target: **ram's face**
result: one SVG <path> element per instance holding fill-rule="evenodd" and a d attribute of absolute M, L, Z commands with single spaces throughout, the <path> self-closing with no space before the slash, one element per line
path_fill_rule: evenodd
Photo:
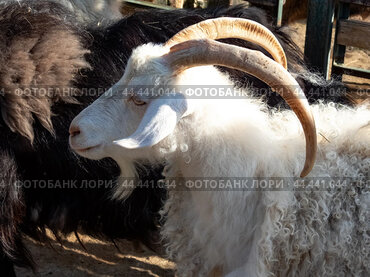
<path fill-rule="evenodd" d="M 187 111 L 187 101 L 181 94 L 170 91 L 171 93 L 162 95 L 161 89 L 167 86 L 166 77 L 168 73 L 166 67 L 161 63 L 156 54 L 152 57 L 146 56 L 143 61 L 143 55 L 136 55 L 135 50 L 129 61 L 124 75 L 122 79 L 91 105 L 81 112 L 72 122 L 70 128 L 70 147 L 80 155 L 92 159 L 101 159 L 107 157 L 111 157 L 117 160 L 123 157 L 142 158 L 142 153 L 147 153 L 148 148 L 156 144 L 169 135 L 175 128 L 178 121 Z M 145 53 L 150 52 L 143 46 Z M 145 152 L 140 150 L 146 148 Z"/>
<path fill-rule="evenodd" d="M 116 85 L 109 90 L 91 105 L 82 111 L 72 122 L 70 128 L 70 146 L 75 152 L 84 157 L 92 159 L 101 159 L 107 157 L 114 157 L 117 152 L 114 142 L 115 141 L 128 136 L 134 132 L 139 124 L 146 110 L 147 103 L 142 101 L 135 93 L 131 96 L 125 94 L 125 89 L 120 89 L 120 86 Z"/>

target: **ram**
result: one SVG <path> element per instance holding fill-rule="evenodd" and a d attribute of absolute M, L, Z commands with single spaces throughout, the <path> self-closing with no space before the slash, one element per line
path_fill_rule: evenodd
<path fill-rule="evenodd" d="M 370 227 L 369 215 L 370 197 L 368 185 L 370 162 L 370 110 L 367 104 L 352 108 L 334 103 L 320 103 L 310 106 L 303 92 L 294 78 L 286 71 L 286 58 L 279 42 L 270 31 L 258 23 L 244 19 L 222 18 L 204 21 L 185 29 L 163 44 L 147 44 L 134 49 L 122 78 L 100 98 L 82 112 L 72 121 L 70 129 L 70 146 L 81 156 L 92 159 L 111 157 L 124 169 L 137 162 L 166 165 L 163 172 L 169 184 L 169 197 L 162 211 L 165 223 L 161 231 L 169 256 L 177 263 L 178 276 L 208 276 L 212 273 L 229 276 L 368 276 L 370 269 L 368 244 Z M 251 74 L 268 84 L 286 100 L 292 110 L 272 110 L 260 99 L 252 96 L 248 88 L 235 92 L 235 99 L 189 97 L 188 87 L 235 86 L 228 76 L 213 65 L 224 66 Z M 220 180 L 250 180 L 254 186 L 241 190 L 188 186 L 193 181 L 215 181 Z M 259 52 L 219 42 L 213 40 L 231 37 L 252 41 L 267 50 L 274 60 Z M 118 182 L 115 195 L 119 199 L 126 199 L 131 192 Z M 151 85 L 152 94 L 141 94 L 140 89 Z M 262 185 L 269 181 L 270 186 L 257 186 L 260 180 Z M 279 180 L 279 185 L 271 186 L 273 180 Z M 132 92 L 126 96 L 126 88 L 131 88 Z M 170 88 L 170 93 L 162 93 L 165 88 Z M 311 181 L 321 186 L 309 185 Z M 280 187 L 284 179 L 286 187 Z"/>

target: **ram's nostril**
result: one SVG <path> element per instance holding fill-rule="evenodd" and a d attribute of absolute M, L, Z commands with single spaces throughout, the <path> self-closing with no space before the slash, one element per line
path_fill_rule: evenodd
<path fill-rule="evenodd" d="M 73 137 L 79 135 L 81 132 L 79 128 L 79 127 L 72 125 L 69 130 L 70 136 Z"/>

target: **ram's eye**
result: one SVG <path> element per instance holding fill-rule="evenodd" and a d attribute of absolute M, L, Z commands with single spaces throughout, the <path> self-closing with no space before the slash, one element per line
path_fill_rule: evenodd
<path fill-rule="evenodd" d="M 128 100 L 131 100 L 134 104 L 138 106 L 142 106 L 146 104 L 147 103 L 141 100 L 136 96 L 135 95 L 133 96 Z"/>

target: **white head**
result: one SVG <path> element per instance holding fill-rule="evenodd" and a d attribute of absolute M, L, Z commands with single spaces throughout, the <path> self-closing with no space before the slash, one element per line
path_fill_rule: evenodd
<path fill-rule="evenodd" d="M 128 161 L 150 158 L 152 154 L 148 150 L 174 132 L 179 121 L 195 112 L 200 102 L 204 105 L 205 101 L 190 99 L 180 92 L 160 95 L 161 89 L 184 84 L 190 80 L 191 72 L 196 67 L 206 65 L 220 65 L 244 71 L 259 78 L 281 93 L 301 121 L 306 135 L 306 163 L 302 175 L 307 175 L 313 166 L 316 150 L 316 134 L 314 122 L 307 102 L 302 91 L 297 89 L 298 85 L 293 77 L 285 70 L 286 62 L 284 53 L 276 38 L 264 27 L 257 23 L 242 19 L 219 18 L 214 20 L 208 20 L 189 27 L 176 35 L 164 45 L 157 45 L 149 44 L 141 46 L 134 50 L 127 65 L 124 76 L 108 91 L 91 105 L 81 112 L 73 121 L 70 128 L 70 144 L 72 149 L 82 156 L 92 159 L 100 159 L 106 157 L 111 157 L 117 161 L 123 171 Z M 227 37 L 233 37 L 251 40 L 264 47 L 279 63 L 276 62 L 259 52 L 222 43 L 212 40 Z M 146 88 L 150 86 L 150 97 L 140 95 L 140 88 Z M 131 97 L 125 97 L 121 94 L 126 88 L 133 89 Z"/>

